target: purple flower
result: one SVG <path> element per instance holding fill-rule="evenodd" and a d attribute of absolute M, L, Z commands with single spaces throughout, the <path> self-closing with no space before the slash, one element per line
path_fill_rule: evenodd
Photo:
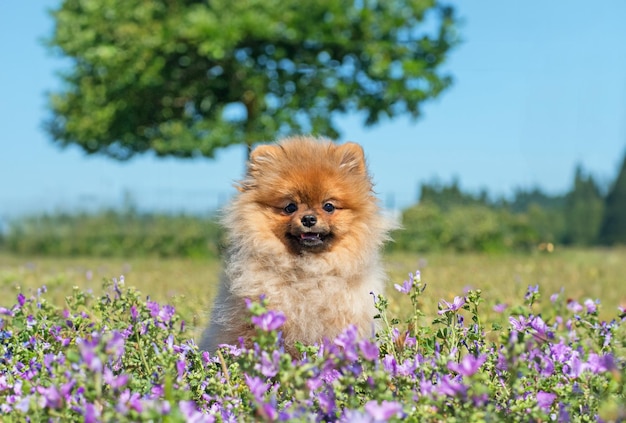
<path fill-rule="evenodd" d="M 261 315 L 252 317 L 252 322 L 256 327 L 268 332 L 273 331 L 278 329 L 285 323 L 286 319 L 285 315 L 281 312 L 269 310 Z"/>
<path fill-rule="evenodd" d="M 420 393 L 423 396 L 428 397 L 432 397 L 433 392 L 435 391 L 435 387 L 431 381 L 423 378 L 422 379 L 419 385 Z"/>
<path fill-rule="evenodd" d="M 267 391 L 270 385 L 264 382 L 261 378 L 257 377 L 251 377 L 244 373 L 244 378 L 247 385 L 256 401 L 263 402 L 263 396 Z"/>
<path fill-rule="evenodd" d="M 417 368 L 418 364 L 416 359 L 406 359 L 403 363 L 397 366 L 397 374 L 403 376 L 409 376 L 414 374 Z"/>
<path fill-rule="evenodd" d="M 398 285 L 397 283 L 393 285 L 396 290 L 403 293 L 404 294 L 408 294 L 415 285 L 416 282 L 419 283 L 421 278 L 420 271 L 416 269 L 415 274 L 409 273 L 409 280 L 405 280 L 402 284 L 403 285 Z"/>
<path fill-rule="evenodd" d="M 21 293 L 19 293 L 17 297 L 18 303 L 20 307 L 23 307 L 26 301 L 25 296 Z"/>
<path fill-rule="evenodd" d="M 544 412 L 549 412 L 552 404 L 556 398 L 556 394 L 542 391 L 538 391 L 540 392 L 537 392 L 537 403 L 540 409 L 541 408 Z"/>
<path fill-rule="evenodd" d="M 408 294 L 415 283 L 415 281 L 419 282 L 421 278 L 420 272 L 421 271 L 417 270 L 414 275 L 410 273 L 409 274 L 409 279 L 404 281 L 402 285 L 394 284 L 395 289 L 400 292 L 406 294 Z"/>
<path fill-rule="evenodd" d="M 150 392 L 151 392 L 152 397 L 160 397 L 164 395 L 164 386 L 162 385 L 156 384 L 158 385 L 153 385 Z"/>
<path fill-rule="evenodd" d="M 184 417 L 186 422 L 197 423 L 211 423 L 215 421 L 215 417 L 210 415 L 205 414 L 198 409 L 196 403 L 190 400 L 188 401 L 179 401 L 179 407 Z"/>
<path fill-rule="evenodd" d="M 404 344 L 405 348 L 408 348 L 413 347 L 417 345 L 416 337 L 412 337 L 410 336 L 408 330 L 407 332 L 404 340 Z"/>
<path fill-rule="evenodd" d="M 370 401 L 365 404 L 364 408 L 367 413 L 376 421 L 386 421 L 393 417 L 400 417 L 402 413 L 402 406 L 400 403 L 393 401 L 383 401 L 380 404 L 375 401 Z"/>
<path fill-rule="evenodd" d="M 467 390 L 467 387 L 461 383 L 451 378 L 447 375 L 444 375 L 441 379 L 439 383 L 435 388 L 440 394 L 447 396 L 464 396 Z"/>
<path fill-rule="evenodd" d="M 333 413 L 336 407 L 334 393 L 332 389 L 328 389 L 320 392 L 316 395 L 321 409 L 324 413 L 329 415 Z"/>
<path fill-rule="evenodd" d="M 539 290 L 539 288 L 538 284 L 534 286 L 529 286 L 527 292 L 525 296 L 526 301 L 527 300 L 531 299 L 534 295 L 535 294 L 537 294 Z"/>
<path fill-rule="evenodd" d="M 22 380 L 18 380 L 16 381 L 15 382 L 13 388 L 14 393 L 19 396 L 23 395 L 22 390 L 23 382 Z"/>
<path fill-rule="evenodd" d="M 358 344 L 361 351 L 362 355 L 366 360 L 371 361 L 376 360 L 379 356 L 379 349 L 377 345 L 369 340 L 363 339 Z"/>
<path fill-rule="evenodd" d="M 343 411 L 343 415 L 339 421 L 347 423 L 372 423 L 372 418 L 368 415 L 363 412 L 356 410 L 349 410 L 347 409 Z"/>
<path fill-rule="evenodd" d="M 279 350 L 274 350 L 272 353 L 271 358 L 268 352 L 264 351 L 262 353 L 260 363 L 257 367 L 259 367 L 261 374 L 267 377 L 272 377 L 276 375 L 279 371 L 280 359 L 281 356 Z"/>
<path fill-rule="evenodd" d="M 128 407 L 140 413 L 141 413 L 143 409 L 139 393 L 132 393 L 128 388 L 120 394 L 118 405 L 116 405 L 116 410 L 124 415 L 128 411 Z"/>
<path fill-rule="evenodd" d="M 110 340 L 107 342 L 106 349 L 107 354 L 112 355 L 114 359 L 120 358 L 124 354 L 125 344 L 125 340 L 123 335 L 119 331 L 114 331 Z"/>
<path fill-rule="evenodd" d="M 358 336 L 358 328 L 354 325 L 349 325 L 343 332 L 338 335 L 334 341 L 334 344 L 338 346 L 343 348 L 344 353 L 347 359 L 352 361 L 356 360 L 358 356 L 356 348 L 356 344 Z"/>
<path fill-rule="evenodd" d="M 472 402 L 474 406 L 479 407 L 483 407 L 487 404 L 489 399 L 489 395 L 486 393 L 482 394 L 472 396 Z"/>
<path fill-rule="evenodd" d="M 605 354 L 601 356 L 592 352 L 589 356 L 587 366 L 593 373 L 600 373 L 612 370 L 616 368 L 615 364 L 615 360 L 611 354 Z"/>
<path fill-rule="evenodd" d="M 138 314 L 137 309 L 135 305 L 132 305 L 130 309 L 131 318 L 133 321 L 137 321 L 138 317 Z"/>
<path fill-rule="evenodd" d="M 395 376 L 397 372 L 397 362 L 393 355 L 388 354 L 383 358 L 382 363 L 383 361 L 383 367 L 386 372 L 393 376 Z"/>
<path fill-rule="evenodd" d="M 42 395 L 39 405 L 43 408 L 47 408 L 58 409 L 62 407 L 63 401 L 62 397 L 56 387 L 53 386 L 47 387 L 38 386 L 36 389 L 38 393 Z"/>
<path fill-rule="evenodd" d="M 30 407 L 30 397 L 28 396 L 23 398 L 14 405 L 14 408 L 22 412 L 23 413 L 27 413 Z"/>
<path fill-rule="evenodd" d="M 37 322 L 33 315 L 29 315 L 28 314 L 26 324 L 27 322 L 27 327 L 30 328 L 34 327 Z"/>
<path fill-rule="evenodd" d="M 509 321 L 513 327 L 514 330 L 518 332 L 522 332 L 526 330 L 526 329 L 530 323 L 530 321 L 525 318 L 525 317 L 521 315 L 516 319 L 510 315 L 509 320 Z"/>
<path fill-rule="evenodd" d="M 567 308 L 573 312 L 575 313 L 579 313 L 583 311 L 583 306 L 578 303 L 577 301 L 570 299 L 568 299 L 567 304 Z"/>
<path fill-rule="evenodd" d="M 83 361 L 90 370 L 94 372 L 102 372 L 103 365 L 95 350 L 92 346 L 82 343 L 80 347 L 81 356 Z"/>
<path fill-rule="evenodd" d="M 394 288 L 398 291 L 402 293 L 407 294 L 409 293 L 412 287 L 412 282 L 410 281 L 405 280 L 403 284 L 402 285 L 396 284 L 394 284 Z"/>
<path fill-rule="evenodd" d="M 448 369 L 458 373 L 463 376 L 471 376 L 477 372 L 487 359 L 486 355 L 481 355 L 478 357 L 477 358 L 470 354 L 464 356 L 460 363 L 456 363 L 452 361 L 448 363 Z"/>
<path fill-rule="evenodd" d="M 129 376 L 127 374 L 123 374 L 115 376 L 110 368 L 106 367 L 103 373 L 103 381 L 113 388 L 118 389 L 126 385 L 128 381 Z"/>
<path fill-rule="evenodd" d="M 175 309 L 173 306 L 169 305 L 165 305 L 158 311 L 158 316 L 163 323 L 169 323 L 175 313 Z"/>
<path fill-rule="evenodd" d="M 438 312 L 439 315 L 445 314 L 446 312 L 453 311 L 453 312 L 459 310 L 465 303 L 465 297 L 463 297 L 455 296 L 455 297 L 452 303 L 446 302 L 448 301 L 443 300 L 439 304 L 440 309 Z"/>
<path fill-rule="evenodd" d="M 531 318 L 528 322 L 531 328 L 535 330 L 537 335 L 543 338 L 548 337 L 552 338 L 554 333 L 548 332 L 549 328 L 540 316 L 531 317 Z"/>
<path fill-rule="evenodd" d="M 49 353 L 50 354 L 45 354 L 43 358 L 43 362 L 46 369 L 50 371 L 50 368 L 51 366 L 54 362 L 56 358 L 55 354 Z"/>
<path fill-rule="evenodd" d="M 508 305 L 504 303 L 500 303 L 493 306 L 493 310 L 498 313 L 502 313 L 508 306 Z"/>
<path fill-rule="evenodd" d="M 564 369 L 564 373 L 571 378 L 576 379 L 585 369 L 585 365 L 580 358 L 578 352 L 574 351 L 570 358 L 565 363 Z"/>
<path fill-rule="evenodd" d="M 160 307 L 158 303 L 151 301 L 147 301 L 146 304 L 146 308 L 150 311 L 151 317 L 156 319 L 159 315 Z"/>
<path fill-rule="evenodd" d="M 62 385 L 61 384 L 60 392 L 61 396 L 65 399 L 68 400 L 73 389 L 76 384 L 76 380 L 72 380 Z"/>
<path fill-rule="evenodd" d="M 204 364 L 208 364 L 212 361 L 210 355 L 207 351 L 203 351 L 201 355 L 202 361 Z"/>
<path fill-rule="evenodd" d="M 553 360 L 545 356 L 541 356 L 541 360 L 542 364 L 538 366 L 542 377 L 550 377 L 554 372 L 555 367 L 554 364 Z"/>
<path fill-rule="evenodd" d="M 265 402 L 267 403 L 262 403 L 260 407 L 260 412 L 262 416 L 263 416 L 265 421 L 274 421 L 278 418 L 278 413 L 274 404 L 273 403 L 269 403 Z"/>
<path fill-rule="evenodd" d="M 265 417 L 265 420 L 273 421 L 278 417 L 278 413 L 276 409 L 276 404 L 275 395 L 272 396 L 269 402 L 265 401 L 264 398 L 265 393 L 269 390 L 270 384 L 263 382 L 261 378 L 257 377 L 251 377 L 247 374 L 244 373 L 244 377 L 246 384 L 250 390 L 258 406 L 258 410 L 261 415 Z"/>
<path fill-rule="evenodd" d="M 91 403 L 86 403 L 85 408 L 84 415 L 84 419 L 85 423 L 95 423 L 99 421 L 100 413 L 99 409 L 96 407 Z"/>
<path fill-rule="evenodd" d="M 595 314 L 597 311 L 597 306 L 598 302 L 596 299 L 595 303 L 593 300 L 589 299 L 588 299 L 584 301 L 584 305 L 586 308 L 588 314 Z"/>

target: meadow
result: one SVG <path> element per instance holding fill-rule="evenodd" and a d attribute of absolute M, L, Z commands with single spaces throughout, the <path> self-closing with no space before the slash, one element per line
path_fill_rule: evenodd
<path fill-rule="evenodd" d="M 489 318 L 496 319 L 500 316 L 491 312 L 491 306 L 498 304 L 510 304 L 524 295 L 529 286 L 539 285 L 544 293 L 551 294 L 563 290 L 567 297 L 582 299 L 599 299 L 603 305 L 600 317 L 606 319 L 613 318 L 618 306 L 626 306 L 626 249 L 558 249 L 552 253 L 547 252 L 499 254 L 467 253 L 433 253 L 421 255 L 412 253 L 391 253 L 386 255 L 385 261 L 389 279 L 387 294 L 390 300 L 390 312 L 402 316 L 406 301 L 393 288 L 394 283 L 401 284 L 410 272 L 420 269 L 422 280 L 427 286 L 421 305 L 427 318 L 432 319 L 437 316 L 437 304 L 442 299 L 450 300 L 470 289 L 480 289 L 487 305 L 485 312 Z M 0 305 L 5 306 L 13 300 L 19 291 L 32 292 L 44 285 L 48 288 L 47 296 L 54 305 L 63 306 L 73 286 L 101 294 L 103 281 L 125 276 L 129 283 L 143 294 L 158 302 L 172 304 L 189 324 L 201 330 L 211 306 L 216 290 L 221 265 L 218 259 L 156 258 L 144 257 L 127 259 L 111 258 L 74 258 L 34 257 L 0 254 Z M 547 295 L 540 302 L 546 307 L 550 306 Z"/>
<path fill-rule="evenodd" d="M 290 357 L 279 348 L 282 314 L 265 308 L 262 302 L 250 305 L 251 318 L 258 330 L 257 344 L 251 349 L 235 346 L 211 355 L 198 351 L 191 339 L 197 338 L 206 321 L 221 268 L 218 260 L 145 258 L 119 259 L 29 257 L 0 254 L 0 420 L 5 421 L 364 421 L 624 421 L 626 417 L 626 282 L 626 249 L 555 250 L 513 254 L 437 253 L 423 255 L 391 253 L 384 258 L 390 277 L 388 295 L 375 299 L 382 324 L 375 340 L 357 340 L 351 327 L 337 338 L 315 346 L 301 346 L 301 357 Z"/>

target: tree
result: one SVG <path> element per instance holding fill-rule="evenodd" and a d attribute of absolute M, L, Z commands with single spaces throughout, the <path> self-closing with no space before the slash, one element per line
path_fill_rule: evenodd
<path fill-rule="evenodd" d="M 603 244 L 610 245 L 619 244 L 626 245 L 626 155 L 625 153 L 621 168 L 615 181 L 605 200 L 605 207 L 600 234 L 600 240 Z"/>
<path fill-rule="evenodd" d="M 564 238 L 564 243 L 579 245 L 591 245 L 597 242 L 603 214 L 604 202 L 602 193 L 598 185 L 591 175 L 586 176 L 583 171 L 580 165 L 576 167 L 574 185 L 571 191 L 566 195 L 565 200 L 564 214 L 566 225 L 566 232 Z"/>
<path fill-rule="evenodd" d="M 457 206 L 482 205 L 491 206 L 486 190 L 482 190 L 479 194 L 475 195 L 468 193 L 462 192 L 459 183 L 458 179 L 455 178 L 449 185 L 436 181 L 429 183 L 422 183 L 420 189 L 420 194 L 419 203 L 431 203 L 446 211 Z"/>
<path fill-rule="evenodd" d="M 513 213 L 523 213 L 528 211 L 533 207 L 539 207 L 548 210 L 561 212 L 564 206 L 564 201 L 565 197 L 562 195 L 550 195 L 546 193 L 539 187 L 534 187 L 529 189 L 517 188 L 514 193 L 512 201 L 503 201 L 504 205 L 510 209 Z"/>
<path fill-rule="evenodd" d="M 64 86 L 50 97 L 51 116 L 44 125 L 59 145 L 78 145 L 88 153 L 101 153 L 117 159 L 127 159 L 138 153 L 153 151 L 160 156 L 190 157 L 199 156 L 212 157 L 217 149 L 233 144 L 266 141 L 291 133 L 309 132 L 335 137 L 339 134 L 333 120 L 334 113 L 362 113 L 367 125 L 403 114 L 418 118 L 422 102 L 438 95 L 451 84 L 451 78 L 441 72 L 441 65 L 456 42 L 454 10 L 434 0 L 214 0 L 208 1 L 186 0 L 64 0 L 52 14 L 56 25 L 48 44 L 53 50 L 71 59 L 72 67 L 61 75 Z"/>

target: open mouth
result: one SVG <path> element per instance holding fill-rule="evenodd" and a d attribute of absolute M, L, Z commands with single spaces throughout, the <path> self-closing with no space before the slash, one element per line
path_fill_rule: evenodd
<path fill-rule="evenodd" d="M 305 246 L 310 247 L 314 247 L 323 244 L 324 240 L 324 239 L 321 234 L 317 233 L 308 232 L 306 233 L 301 233 L 300 236 L 300 243 Z"/>
<path fill-rule="evenodd" d="M 330 236 L 330 234 L 326 234 L 314 232 L 304 232 L 297 235 L 290 234 L 291 238 L 298 244 L 300 248 L 314 250 L 325 247 Z"/>

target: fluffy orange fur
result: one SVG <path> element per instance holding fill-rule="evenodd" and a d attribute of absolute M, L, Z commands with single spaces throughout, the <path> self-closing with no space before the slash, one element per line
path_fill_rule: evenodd
<path fill-rule="evenodd" d="M 284 139 L 275 144 L 259 146 L 251 153 L 246 176 L 238 185 L 239 193 L 224 211 L 222 220 L 227 232 L 228 249 L 219 292 L 213 308 L 209 326 L 204 332 L 200 348 L 214 352 L 220 344 L 238 344 L 239 337 L 247 341 L 256 332 L 249 322 L 244 298 L 255 300 L 264 294 L 271 309 L 283 311 L 287 319 L 285 325 L 281 328 L 286 350 L 293 353 L 296 340 L 308 344 L 335 337 L 350 324 L 356 325 L 361 336 L 370 335 L 374 329 L 373 317 L 376 313 L 370 292 L 383 293 L 385 278 L 380 259 L 380 250 L 392 226 L 382 214 L 373 191 L 362 148 L 356 143 L 335 144 L 328 140 L 302 136 Z"/>

